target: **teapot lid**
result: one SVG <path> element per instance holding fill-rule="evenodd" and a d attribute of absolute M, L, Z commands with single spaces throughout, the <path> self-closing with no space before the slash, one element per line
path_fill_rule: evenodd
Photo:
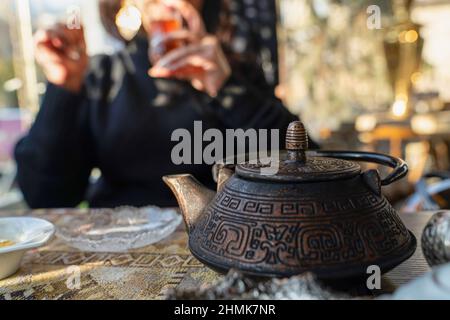
<path fill-rule="evenodd" d="M 336 158 L 322 157 L 315 156 L 310 152 L 306 152 L 308 148 L 308 137 L 303 124 L 299 121 L 295 121 L 290 124 L 287 130 L 286 139 L 286 151 L 280 153 L 279 159 L 266 159 L 267 161 L 260 160 L 256 163 L 249 162 L 241 163 L 236 166 L 236 174 L 245 178 L 255 179 L 268 181 L 291 182 L 325 181 L 339 179 L 345 179 L 361 174 L 361 168 L 358 163 Z M 275 172 L 271 172 L 270 168 L 274 168 Z"/>

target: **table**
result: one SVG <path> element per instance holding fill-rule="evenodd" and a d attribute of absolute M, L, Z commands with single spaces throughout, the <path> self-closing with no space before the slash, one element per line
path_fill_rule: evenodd
<path fill-rule="evenodd" d="M 0 299 L 141 299 L 164 299 L 168 289 L 176 287 L 187 288 L 194 288 L 201 285 L 209 285 L 220 279 L 220 275 L 205 267 L 190 254 L 187 245 L 187 237 L 184 226 L 180 226 L 171 236 L 156 244 L 122 253 L 104 253 L 82 252 L 67 246 L 55 237 L 46 246 L 28 252 L 23 259 L 21 268 L 15 275 L 0 281 Z M 411 214 L 402 214 L 401 218 L 418 239 L 418 250 L 410 259 L 383 276 L 382 285 L 383 292 L 392 292 L 397 287 L 430 270 L 420 248 L 421 231 L 431 216 L 431 212 Z M 0 212 L 0 216 L 17 216 L 24 215 L 47 219 L 57 224 L 63 215 L 84 214 L 81 210 L 66 209 L 62 210 L 47 210 L 12 212 Z"/>

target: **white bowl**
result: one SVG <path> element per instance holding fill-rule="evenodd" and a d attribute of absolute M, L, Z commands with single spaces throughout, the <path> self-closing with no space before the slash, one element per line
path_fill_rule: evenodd
<path fill-rule="evenodd" d="M 1 248 L 0 249 L 0 280 L 8 277 L 16 272 L 20 266 L 21 260 L 27 250 L 39 247 L 45 244 L 53 235 L 55 231 L 55 227 L 49 222 L 45 220 L 34 218 L 22 217 L 12 218 L 0 218 L 0 240 L 8 240 L 13 242 L 13 245 Z"/>

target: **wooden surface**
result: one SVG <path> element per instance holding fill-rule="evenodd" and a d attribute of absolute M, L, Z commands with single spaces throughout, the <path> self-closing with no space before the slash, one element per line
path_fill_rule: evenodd
<path fill-rule="evenodd" d="M 123 253 L 104 253 L 82 252 L 69 247 L 56 238 L 50 241 L 47 246 L 28 252 L 24 258 L 20 270 L 8 279 L 0 280 L 0 299 L 164 299 L 167 288 L 193 288 L 214 283 L 220 276 L 202 265 L 189 252 L 187 245 L 187 236 L 182 226 L 173 235 L 157 244 Z M 431 216 L 431 213 L 400 215 L 406 225 L 417 236 L 419 247 L 413 257 L 382 277 L 382 292 L 392 292 L 397 287 L 423 274 L 429 270 L 420 248 L 421 231 Z M 28 215 L 46 219 L 58 225 L 64 215 L 86 214 L 78 210 L 42 210 L 29 212 L 0 212 L 0 216 Z M 78 270 L 80 277 L 77 283 Z"/>

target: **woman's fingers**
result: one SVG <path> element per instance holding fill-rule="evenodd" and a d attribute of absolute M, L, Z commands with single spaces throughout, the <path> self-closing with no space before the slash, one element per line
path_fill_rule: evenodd
<path fill-rule="evenodd" d="M 59 45 L 57 41 L 53 40 L 51 41 L 41 42 L 37 43 L 36 48 L 36 58 L 41 65 L 48 62 L 56 61 L 65 62 L 69 63 L 71 61 L 75 62 L 79 61 L 82 57 L 82 51 Z"/>
<path fill-rule="evenodd" d="M 156 66 L 165 68 L 173 64 L 179 60 L 191 55 L 199 53 L 204 50 L 204 46 L 197 44 L 191 44 L 171 51 L 167 54 L 162 57 L 157 63 Z"/>
<path fill-rule="evenodd" d="M 231 70 L 227 60 L 221 48 L 219 41 L 214 36 L 206 36 L 197 44 L 193 44 L 171 51 L 159 60 L 149 72 L 149 75 L 153 77 L 170 78 L 175 78 L 183 80 L 188 80 L 192 85 L 196 89 L 207 93 L 211 96 L 216 96 L 218 92 L 230 75 Z"/>
<path fill-rule="evenodd" d="M 149 73 L 150 76 L 160 78 L 175 78 L 181 80 L 188 80 L 194 88 L 200 91 L 205 91 L 211 96 L 216 96 L 219 88 L 220 77 L 213 76 L 218 68 L 216 64 L 207 58 L 206 58 L 201 55 L 191 55 L 180 60 L 167 68 L 159 67 L 152 68 Z"/>
<path fill-rule="evenodd" d="M 190 59 L 183 65 L 180 64 L 177 69 L 170 70 L 170 77 L 175 78 L 181 80 L 185 80 L 189 81 L 194 88 L 200 91 L 204 91 L 208 94 L 213 97 L 217 96 L 219 88 L 220 88 L 221 78 L 213 75 L 218 73 L 216 73 L 217 67 L 210 63 L 206 63 L 201 58 L 197 59 Z"/>
<path fill-rule="evenodd" d="M 34 41 L 36 46 L 42 43 L 45 43 L 51 40 L 51 39 L 47 30 L 40 29 L 35 33 L 34 37 Z"/>
<path fill-rule="evenodd" d="M 181 72 L 185 71 L 183 69 L 187 66 L 195 67 L 190 71 L 200 70 L 207 71 L 212 70 L 215 68 L 215 64 L 208 59 L 202 56 L 203 55 L 196 54 L 198 55 L 193 55 L 182 59 L 171 65 L 167 66 L 168 70 L 174 72 L 172 73 L 177 73 L 177 71 Z"/>
<path fill-rule="evenodd" d="M 84 28 L 81 24 L 80 27 L 76 29 L 72 29 L 64 28 L 65 32 L 70 33 L 73 37 L 74 42 L 79 43 L 85 43 L 84 30 Z"/>
<path fill-rule="evenodd" d="M 59 23 L 48 29 L 48 31 L 52 33 L 54 36 L 59 38 L 63 41 L 65 45 L 79 45 L 84 44 L 84 33 L 83 28 L 81 25 L 79 29 L 70 29 L 65 25 L 61 23 Z"/>
<path fill-rule="evenodd" d="M 53 31 L 49 30 L 40 30 L 35 34 L 34 41 L 35 39 L 35 44 L 36 48 L 45 46 L 48 47 L 52 47 L 56 50 L 60 50 L 63 46 L 63 42 L 60 37 L 57 36 Z"/>
<path fill-rule="evenodd" d="M 65 55 L 69 58 L 73 60 L 79 60 L 82 56 L 86 54 L 86 45 L 84 40 L 84 36 L 81 29 L 79 30 L 70 30 L 63 26 L 56 26 L 46 30 L 38 30 L 34 38 L 35 43 L 37 47 L 43 46 L 52 47 L 56 50 Z"/>
<path fill-rule="evenodd" d="M 44 45 L 40 45 L 37 50 L 36 55 L 36 59 L 39 64 L 44 68 L 49 69 L 53 66 L 57 64 L 61 67 L 65 67 L 70 71 L 77 72 L 79 63 L 78 60 L 73 59 L 69 57 L 65 54 L 51 47 Z"/>
<path fill-rule="evenodd" d="M 69 55 L 73 59 L 77 60 L 80 57 L 76 58 L 74 53 L 78 52 L 78 56 L 86 52 L 86 46 L 83 29 L 82 28 L 78 29 L 68 29 L 66 26 L 62 25 L 60 27 L 53 31 L 55 35 L 55 38 L 60 40 L 63 48 Z"/>
<path fill-rule="evenodd" d="M 196 43 L 185 46 L 171 51 L 161 58 L 155 66 L 162 67 L 166 67 L 177 62 L 177 61 L 191 55 L 200 54 L 203 56 L 213 60 L 215 58 L 217 49 L 217 44 L 213 37 L 205 37 L 200 43 Z"/>
<path fill-rule="evenodd" d="M 47 44 L 38 44 L 36 51 L 36 57 L 39 63 L 45 64 L 55 62 L 62 63 L 63 61 L 63 54 L 52 46 Z"/>
<path fill-rule="evenodd" d="M 178 69 L 172 70 L 160 68 L 160 69 L 151 70 L 149 74 L 153 77 L 162 78 L 174 78 L 180 80 L 184 80 L 189 81 L 194 88 L 201 91 L 205 89 L 204 81 L 206 72 L 203 67 L 203 66 L 187 64 L 179 67 Z"/>
<path fill-rule="evenodd" d="M 183 77 L 183 79 L 192 79 L 214 68 L 214 64 L 206 59 L 199 55 L 195 55 L 183 59 L 172 65 L 165 67 L 154 67 L 149 71 L 149 75 L 153 77 L 177 77 L 175 78 Z"/>
<path fill-rule="evenodd" d="M 46 30 L 39 30 L 35 35 L 34 39 L 36 46 L 36 60 L 42 68 L 49 82 L 53 83 L 73 92 L 79 92 L 84 81 L 84 76 L 88 66 L 88 58 L 86 50 L 86 45 L 82 29 L 70 30 L 64 25 L 58 24 Z"/>

